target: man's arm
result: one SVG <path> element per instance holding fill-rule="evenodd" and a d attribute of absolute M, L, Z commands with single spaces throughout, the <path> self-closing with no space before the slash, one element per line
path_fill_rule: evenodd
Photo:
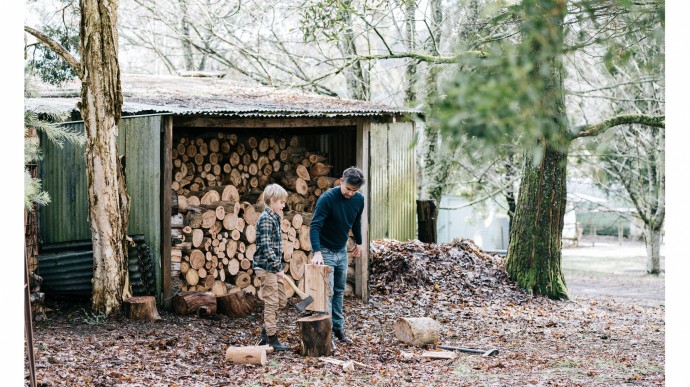
<path fill-rule="evenodd" d="M 313 256 L 310 264 L 323 264 L 323 258 L 320 250 L 320 232 L 328 213 L 328 206 L 326 198 L 323 196 L 317 200 L 316 206 L 310 225 L 310 241 L 312 246 Z"/>
<path fill-rule="evenodd" d="M 364 206 L 364 202 L 362 206 L 358 212 L 353 223 L 352 230 L 353 234 L 356 244 L 355 248 L 353 251 L 353 256 L 356 257 L 360 256 L 362 247 L 363 239 L 361 229 L 361 219 L 363 212 Z"/>

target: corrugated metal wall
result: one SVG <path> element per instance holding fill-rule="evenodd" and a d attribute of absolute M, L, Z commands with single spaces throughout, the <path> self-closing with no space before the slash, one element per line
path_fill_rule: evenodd
<path fill-rule="evenodd" d="M 118 145 L 119 151 L 125 155 L 125 171 L 128 193 L 131 198 L 131 207 L 128 234 L 143 234 L 147 245 L 150 246 L 156 274 L 156 288 L 159 293 L 161 284 L 160 261 L 161 221 L 160 210 L 161 158 L 160 154 L 161 126 L 161 116 L 147 116 L 143 117 L 122 118 L 120 122 Z M 45 157 L 38 166 L 43 188 L 50 194 L 51 203 L 40 208 L 40 228 L 41 242 L 45 244 L 91 239 L 90 227 L 88 223 L 88 205 L 86 191 L 86 174 L 84 152 L 84 147 L 68 144 L 59 149 L 41 134 L 41 142 Z M 84 132 L 83 123 L 71 123 L 66 126 Z"/>
<path fill-rule="evenodd" d="M 409 122 L 401 123 L 372 123 L 370 131 L 370 200 L 369 207 L 370 239 L 389 238 L 404 241 L 416 238 L 416 179 L 414 149 L 412 145 L 414 140 L 414 124 Z"/>

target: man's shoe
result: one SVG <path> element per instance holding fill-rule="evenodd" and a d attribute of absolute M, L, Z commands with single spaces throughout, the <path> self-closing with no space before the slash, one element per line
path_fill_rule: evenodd
<path fill-rule="evenodd" d="M 257 344 L 257 346 L 265 345 L 268 344 L 268 337 L 265 328 L 262 328 L 260 337 L 260 341 Z"/>
<path fill-rule="evenodd" d="M 279 341 L 277 335 L 271 335 L 273 336 L 268 336 L 268 343 L 274 350 L 279 351 L 287 351 L 291 349 L 288 347 L 283 346 Z"/>
<path fill-rule="evenodd" d="M 335 337 L 333 336 L 332 335 L 331 346 L 331 350 L 334 351 L 335 351 L 336 347 L 335 341 Z"/>
<path fill-rule="evenodd" d="M 341 329 L 339 330 L 333 330 L 333 333 L 334 335 L 340 342 L 350 344 L 353 342 L 344 332 L 345 331 Z"/>

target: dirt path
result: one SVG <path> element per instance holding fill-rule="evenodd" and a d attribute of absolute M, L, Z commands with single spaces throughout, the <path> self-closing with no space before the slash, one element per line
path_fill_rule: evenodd
<path fill-rule="evenodd" d="M 562 263 L 567 285 L 571 295 L 575 300 L 579 297 L 594 298 L 609 298 L 621 302 L 626 302 L 649 305 L 665 305 L 665 250 L 663 245 L 661 262 L 662 272 L 658 277 L 646 274 L 646 268 L 647 260 L 644 242 L 625 242 L 620 246 L 616 240 L 599 238 L 593 244 L 592 240 L 583 240 L 578 247 L 563 248 L 563 259 Z"/>

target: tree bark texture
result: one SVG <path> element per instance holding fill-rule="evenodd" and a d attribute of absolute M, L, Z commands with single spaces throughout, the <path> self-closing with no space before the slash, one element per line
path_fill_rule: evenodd
<path fill-rule="evenodd" d="M 80 0 L 81 20 L 80 28 L 81 80 L 82 84 L 80 109 L 86 132 L 86 160 L 89 212 L 93 244 L 94 264 L 92 307 L 95 312 L 108 314 L 121 306 L 123 299 L 130 296 L 126 254 L 123 241 L 126 235 L 129 206 L 126 191 L 119 180 L 124 178 L 119 171 L 116 141 L 122 104 L 122 97 L 118 59 L 117 0 Z"/>
<path fill-rule="evenodd" d="M 645 238 L 648 261 L 647 268 L 647 273 L 656 275 L 660 274 L 660 253 L 661 235 L 661 231 L 657 229 L 652 228 L 646 225 L 644 234 Z"/>
<path fill-rule="evenodd" d="M 530 156 L 526 160 L 519 192 L 517 207 L 510 236 L 510 241 L 506 261 L 506 269 L 510 276 L 528 291 L 558 299 L 568 299 L 566 284 L 561 269 L 561 238 L 564 222 L 566 199 L 566 169 L 567 155 L 544 144 L 544 156 L 538 165 L 534 166 Z"/>

